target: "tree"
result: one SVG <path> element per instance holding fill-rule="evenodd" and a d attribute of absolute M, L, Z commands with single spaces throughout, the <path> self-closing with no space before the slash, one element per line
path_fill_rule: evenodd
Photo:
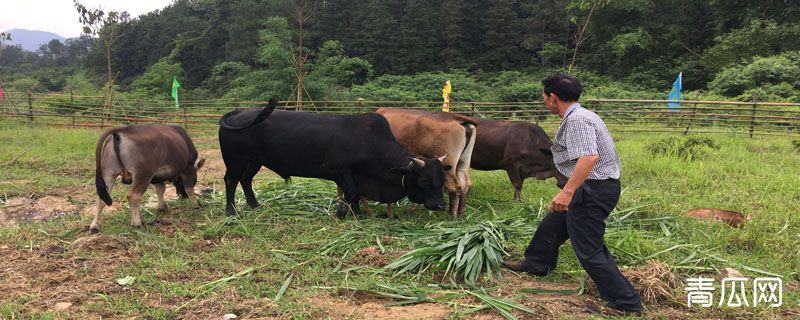
<path fill-rule="evenodd" d="M 107 61 L 108 91 L 107 107 L 109 111 L 112 107 L 113 97 L 113 89 L 114 77 L 112 73 L 112 48 L 115 42 L 121 35 L 119 31 L 121 25 L 130 22 L 130 16 L 127 11 L 118 12 L 116 11 L 105 12 L 101 8 L 93 9 L 88 9 L 82 4 L 76 0 L 74 0 L 74 6 L 80 15 L 79 22 L 83 24 L 83 33 L 87 35 L 97 35 L 104 47 L 104 55 Z"/>
<path fill-rule="evenodd" d="M 597 10 L 609 4 L 612 0 L 580 0 L 572 3 L 567 7 L 577 11 L 580 13 L 586 13 L 585 19 L 581 19 L 578 15 L 572 17 L 571 21 L 577 25 L 577 27 L 574 38 L 574 48 L 572 58 L 567 70 L 570 73 L 577 60 L 577 54 L 580 47 L 586 40 L 589 36 L 587 29 L 591 21 L 592 14 Z"/>
<path fill-rule="evenodd" d="M 506 70 L 518 67 L 525 58 L 524 52 L 521 47 L 522 41 L 522 31 L 523 27 L 522 20 L 516 15 L 519 10 L 519 2 L 516 0 L 499 0 L 493 2 L 486 15 L 484 23 L 486 29 L 484 41 L 485 49 L 482 59 L 489 70 Z"/>
<path fill-rule="evenodd" d="M 10 33 L 0 32 L 0 54 L 2 54 L 4 50 L 3 51 L 3 46 L 2 42 L 5 41 L 11 41 L 12 39 Z"/>
<path fill-rule="evenodd" d="M 303 66 L 307 59 L 307 55 L 304 51 L 303 45 L 305 34 L 304 28 L 306 28 L 308 24 L 314 24 L 312 19 L 317 9 L 318 1 L 310 0 L 295 0 L 295 10 L 294 17 L 297 23 L 297 49 L 295 52 L 293 61 L 297 79 L 296 96 L 296 110 L 302 110 L 302 106 L 303 94 L 305 91 L 303 84 L 303 79 L 304 75 Z"/>

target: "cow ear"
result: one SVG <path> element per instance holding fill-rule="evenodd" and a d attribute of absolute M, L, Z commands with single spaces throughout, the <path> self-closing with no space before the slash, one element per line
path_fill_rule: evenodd
<path fill-rule="evenodd" d="M 414 169 L 409 166 L 406 167 L 402 167 L 394 168 L 390 169 L 390 173 L 391 172 L 399 174 L 404 175 L 411 173 L 413 170 Z"/>
<path fill-rule="evenodd" d="M 273 96 L 269 101 L 267 107 L 270 108 L 274 109 L 277 106 L 278 102 L 277 98 Z"/>
<path fill-rule="evenodd" d="M 552 157 L 553 155 L 551 149 L 547 148 L 540 148 L 539 150 L 544 154 L 547 156 Z"/>
<path fill-rule="evenodd" d="M 198 162 L 195 167 L 199 170 L 199 169 L 203 167 L 204 164 L 206 159 L 205 158 L 201 158 Z"/>

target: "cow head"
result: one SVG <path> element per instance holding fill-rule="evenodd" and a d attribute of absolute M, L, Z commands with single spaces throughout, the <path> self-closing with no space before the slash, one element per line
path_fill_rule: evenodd
<path fill-rule="evenodd" d="M 428 210 L 444 210 L 445 204 L 443 194 L 445 171 L 450 169 L 443 166 L 439 159 L 427 159 L 411 158 L 409 164 L 404 167 L 398 168 L 393 168 L 392 171 L 403 175 L 402 182 L 404 190 L 411 202 L 423 204 Z"/>
<path fill-rule="evenodd" d="M 556 177 L 557 188 L 563 188 L 569 179 L 561 173 L 555 166 L 553 159 L 553 155 L 550 148 L 542 148 L 538 151 L 543 155 L 544 161 L 538 161 L 542 164 L 540 169 L 536 171 L 536 175 L 537 179 L 543 180 L 552 177 Z"/>
<path fill-rule="evenodd" d="M 197 182 L 197 173 L 203 166 L 205 162 L 205 158 L 201 158 L 188 172 L 180 175 L 176 178 L 173 182 L 176 188 L 177 193 L 184 198 L 188 197 L 187 190 L 192 193 Z"/>
<path fill-rule="evenodd" d="M 194 166 L 186 176 L 184 180 L 183 179 L 183 184 L 188 188 L 194 188 L 194 187 L 197 183 L 197 171 L 201 171 L 200 170 L 206 162 L 206 158 L 201 158 Z"/>

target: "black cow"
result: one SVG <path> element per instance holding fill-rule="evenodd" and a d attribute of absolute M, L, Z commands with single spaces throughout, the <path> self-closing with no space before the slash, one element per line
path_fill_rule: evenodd
<path fill-rule="evenodd" d="M 488 119 L 474 118 L 481 130 L 477 136 L 470 165 L 475 170 L 505 170 L 515 190 L 514 200 L 519 201 L 524 179 L 528 177 L 535 177 L 542 180 L 555 176 L 559 187 L 563 187 L 568 179 L 556 170 L 551 151 L 552 142 L 542 128 L 535 124 L 523 121 L 501 121 Z"/>
<path fill-rule="evenodd" d="M 267 107 L 231 111 L 220 119 L 219 139 L 221 151 L 227 170 L 225 175 L 226 191 L 226 212 L 230 215 L 235 214 L 234 197 L 237 184 L 241 182 L 248 205 L 254 208 L 259 206 L 252 189 L 252 179 L 263 165 L 287 180 L 293 176 L 319 178 L 334 181 L 344 194 L 344 203 L 340 202 L 336 213 L 338 218 L 343 218 L 349 205 L 355 214 L 361 214 L 357 203 L 361 196 L 384 203 L 393 203 L 406 196 L 413 202 L 423 204 L 430 210 L 444 210 L 443 189 L 445 168 L 438 159 L 414 159 L 395 139 L 385 118 L 375 113 L 355 115 L 328 115 L 286 111 L 273 111 L 278 102 L 272 99 Z"/>

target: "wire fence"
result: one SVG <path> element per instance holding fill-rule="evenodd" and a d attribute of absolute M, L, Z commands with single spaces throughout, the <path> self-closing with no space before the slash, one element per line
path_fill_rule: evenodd
<path fill-rule="evenodd" d="M 107 127 L 121 125 L 148 123 L 166 123 L 179 124 L 194 130 L 213 129 L 217 127 L 220 116 L 233 109 L 263 106 L 267 102 L 230 99 L 188 100 L 181 102 L 180 108 L 176 108 L 171 100 L 133 98 L 118 96 L 111 108 L 106 108 L 106 96 L 85 96 L 52 93 L 44 94 L 9 92 L 0 102 L 0 115 L 5 119 L 34 124 L 73 127 Z M 788 103 L 715 101 L 681 101 L 681 107 L 669 108 L 666 100 L 588 99 L 582 104 L 602 116 L 611 131 L 702 133 L 738 133 L 752 135 L 800 135 L 800 103 Z M 556 128 L 561 119 L 548 111 L 541 101 L 523 102 L 463 102 L 453 101 L 451 105 L 451 111 L 474 117 L 508 120 L 530 121 L 549 129 Z M 299 109 L 307 112 L 338 114 L 347 114 L 371 112 L 381 107 L 399 107 L 435 111 L 441 109 L 441 101 L 379 101 L 358 100 L 354 101 L 308 101 L 301 103 Z M 277 109 L 292 110 L 298 109 L 296 101 L 281 101 Z"/>

